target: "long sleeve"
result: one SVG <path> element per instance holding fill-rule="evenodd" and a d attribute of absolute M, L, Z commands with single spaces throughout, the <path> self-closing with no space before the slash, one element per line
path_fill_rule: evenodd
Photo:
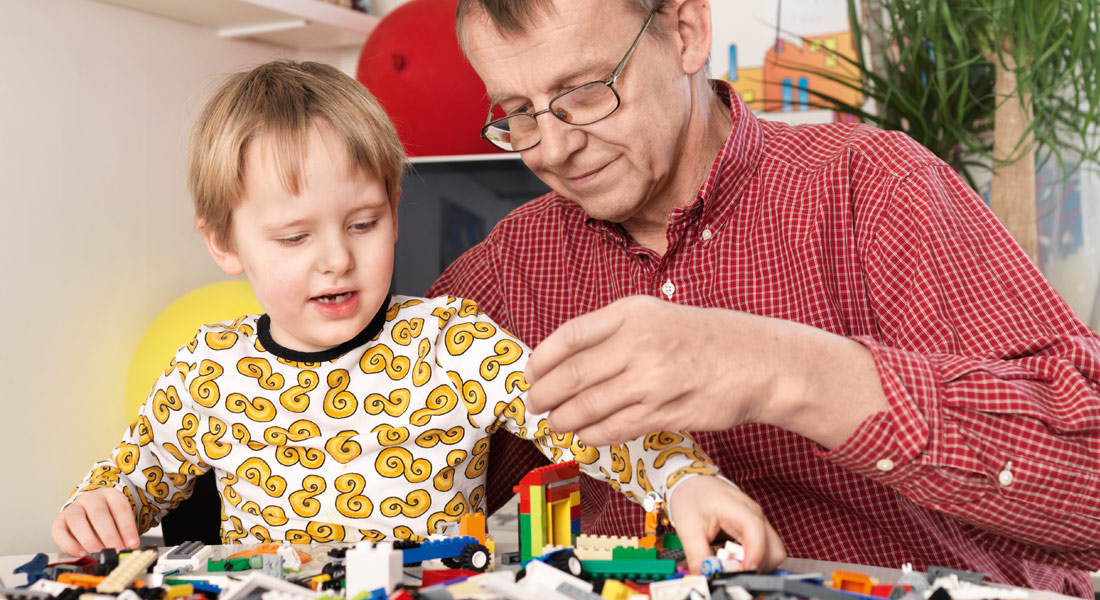
<path fill-rule="evenodd" d="M 873 236 L 861 252 L 880 336 L 855 338 L 872 350 L 890 409 L 867 420 L 842 446 L 821 455 L 846 468 L 890 486 L 918 504 L 949 515 L 980 530 L 975 539 L 991 548 L 1000 548 L 1007 537 L 1052 552 L 1073 566 L 1095 570 L 1100 562 L 1100 337 L 1080 322 L 976 196 L 945 166 L 920 169 L 901 183 L 879 214 L 871 214 Z"/>
<path fill-rule="evenodd" d="M 524 392 L 529 388 L 522 374 L 529 354 L 528 348 L 484 315 L 475 302 L 464 300 L 455 315 L 443 315 L 449 320 L 441 330 L 436 352 L 436 364 L 447 372 L 468 409 L 471 426 L 491 432 L 501 427 L 520 438 L 532 441 L 542 453 L 556 463 L 575 460 L 588 475 L 604 480 L 633 500 L 640 502 L 647 492 L 656 491 L 663 495 L 667 504 L 672 488 L 688 475 L 717 475 L 717 468 L 688 434 L 676 432 L 657 432 L 622 445 L 599 448 L 586 445 L 572 433 L 557 434 L 549 429 L 547 415 L 528 412 L 524 404 Z"/>
<path fill-rule="evenodd" d="M 82 494 L 99 488 L 112 487 L 126 495 L 134 512 L 140 532 L 156 525 L 167 511 L 189 496 L 196 477 L 210 468 L 198 458 L 196 443 L 204 443 L 195 437 L 201 424 L 195 414 L 182 409 L 192 400 L 185 383 L 189 371 L 198 366 L 191 363 L 193 343 L 178 350 L 172 362 L 160 376 L 147 399 L 140 408 L 136 417 L 108 458 L 93 465 L 65 504 L 69 504 Z M 196 392 L 201 394 L 201 380 Z"/>

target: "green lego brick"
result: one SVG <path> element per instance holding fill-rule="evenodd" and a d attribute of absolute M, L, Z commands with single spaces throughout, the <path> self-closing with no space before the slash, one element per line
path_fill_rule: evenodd
<path fill-rule="evenodd" d="M 679 537 L 674 533 L 666 533 L 662 540 L 662 544 L 665 549 L 683 549 L 682 543 Z"/>
<path fill-rule="evenodd" d="M 654 560 L 658 559 L 657 548 L 627 547 L 620 546 L 612 549 L 612 560 Z"/>
<path fill-rule="evenodd" d="M 581 561 L 586 576 L 621 578 L 640 580 L 663 580 L 676 573 L 676 562 L 671 560 L 615 559 L 611 560 L 601 560 Z"/>
<path fill-rule="evenodd" d="M 530 538 L 531 526 L 531 515 L 522 513 L 519 515 L 520 557 L 522 562 L 526 562 L 532 559 L 534 555 L 531 548 Z"/>

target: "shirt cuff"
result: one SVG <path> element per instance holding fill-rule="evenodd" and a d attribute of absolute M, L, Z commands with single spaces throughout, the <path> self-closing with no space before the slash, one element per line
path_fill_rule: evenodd
<path fill-rule="evenodd" d="M 888 409 L 868 417 L 849 438 L 831 451 L 818 447 L 814 450 L 818 455 L 850 471 L 890 485 L 898 485 L 913 477 L 924 462 L 935 461 L 935 432 L 940 430 L 941 400 L 936 366 L 924 356 L 911 352 L 888 347 L 866 338 L 852 338 L 864 345 L 871 351 L 888 405 Z"/>
<path fill-rule="evenodd" d="M 730 480 L 722 475 L 718 474 L 708 475 L 701 473 L 688 473 L 679 479 L 667 492 L 665 498 L 665 511 L 671 525 L 675 530 L 675 524 L 672 517 L 672 499 L 678 487 L 686 481 L 692 478 L 700 476 L 710 476 L 715 477 L 740 491 L 740 488 Z"/>

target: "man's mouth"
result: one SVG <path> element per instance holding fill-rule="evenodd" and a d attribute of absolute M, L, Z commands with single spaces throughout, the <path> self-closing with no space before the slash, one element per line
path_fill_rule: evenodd
<path fill-rule="evenodd" d="M 313 298 L 316 301 L 323 304 L 339 304 L 348 300 L 353 296 L 353 292 L 345 292 L 343 293 L 317 296 Z"/>

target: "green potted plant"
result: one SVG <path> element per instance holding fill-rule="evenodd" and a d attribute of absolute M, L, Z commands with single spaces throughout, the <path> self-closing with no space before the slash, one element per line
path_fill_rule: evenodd
<path fill-rule="evenodd" d="M 1034 261 L 1037 255 L 1035 165 L 1036 150 L 1067 168 L 1100 162 L 1100 0 L 862 0 L 847 0 L 855 40 L 868 39 L 870 51 L 857 44 L 855 60 L 835 53 L 852 67 L 850 76 L 838 71 L 812 71 L 816 75 L 862 91 L 871 102 L 869 108 L 810 90 L 812 105 L 852 115 L 885 128 L 905 131 L 959 171 L 975 188 L 978 172 L 992 170 L 990 206 Z"/>

